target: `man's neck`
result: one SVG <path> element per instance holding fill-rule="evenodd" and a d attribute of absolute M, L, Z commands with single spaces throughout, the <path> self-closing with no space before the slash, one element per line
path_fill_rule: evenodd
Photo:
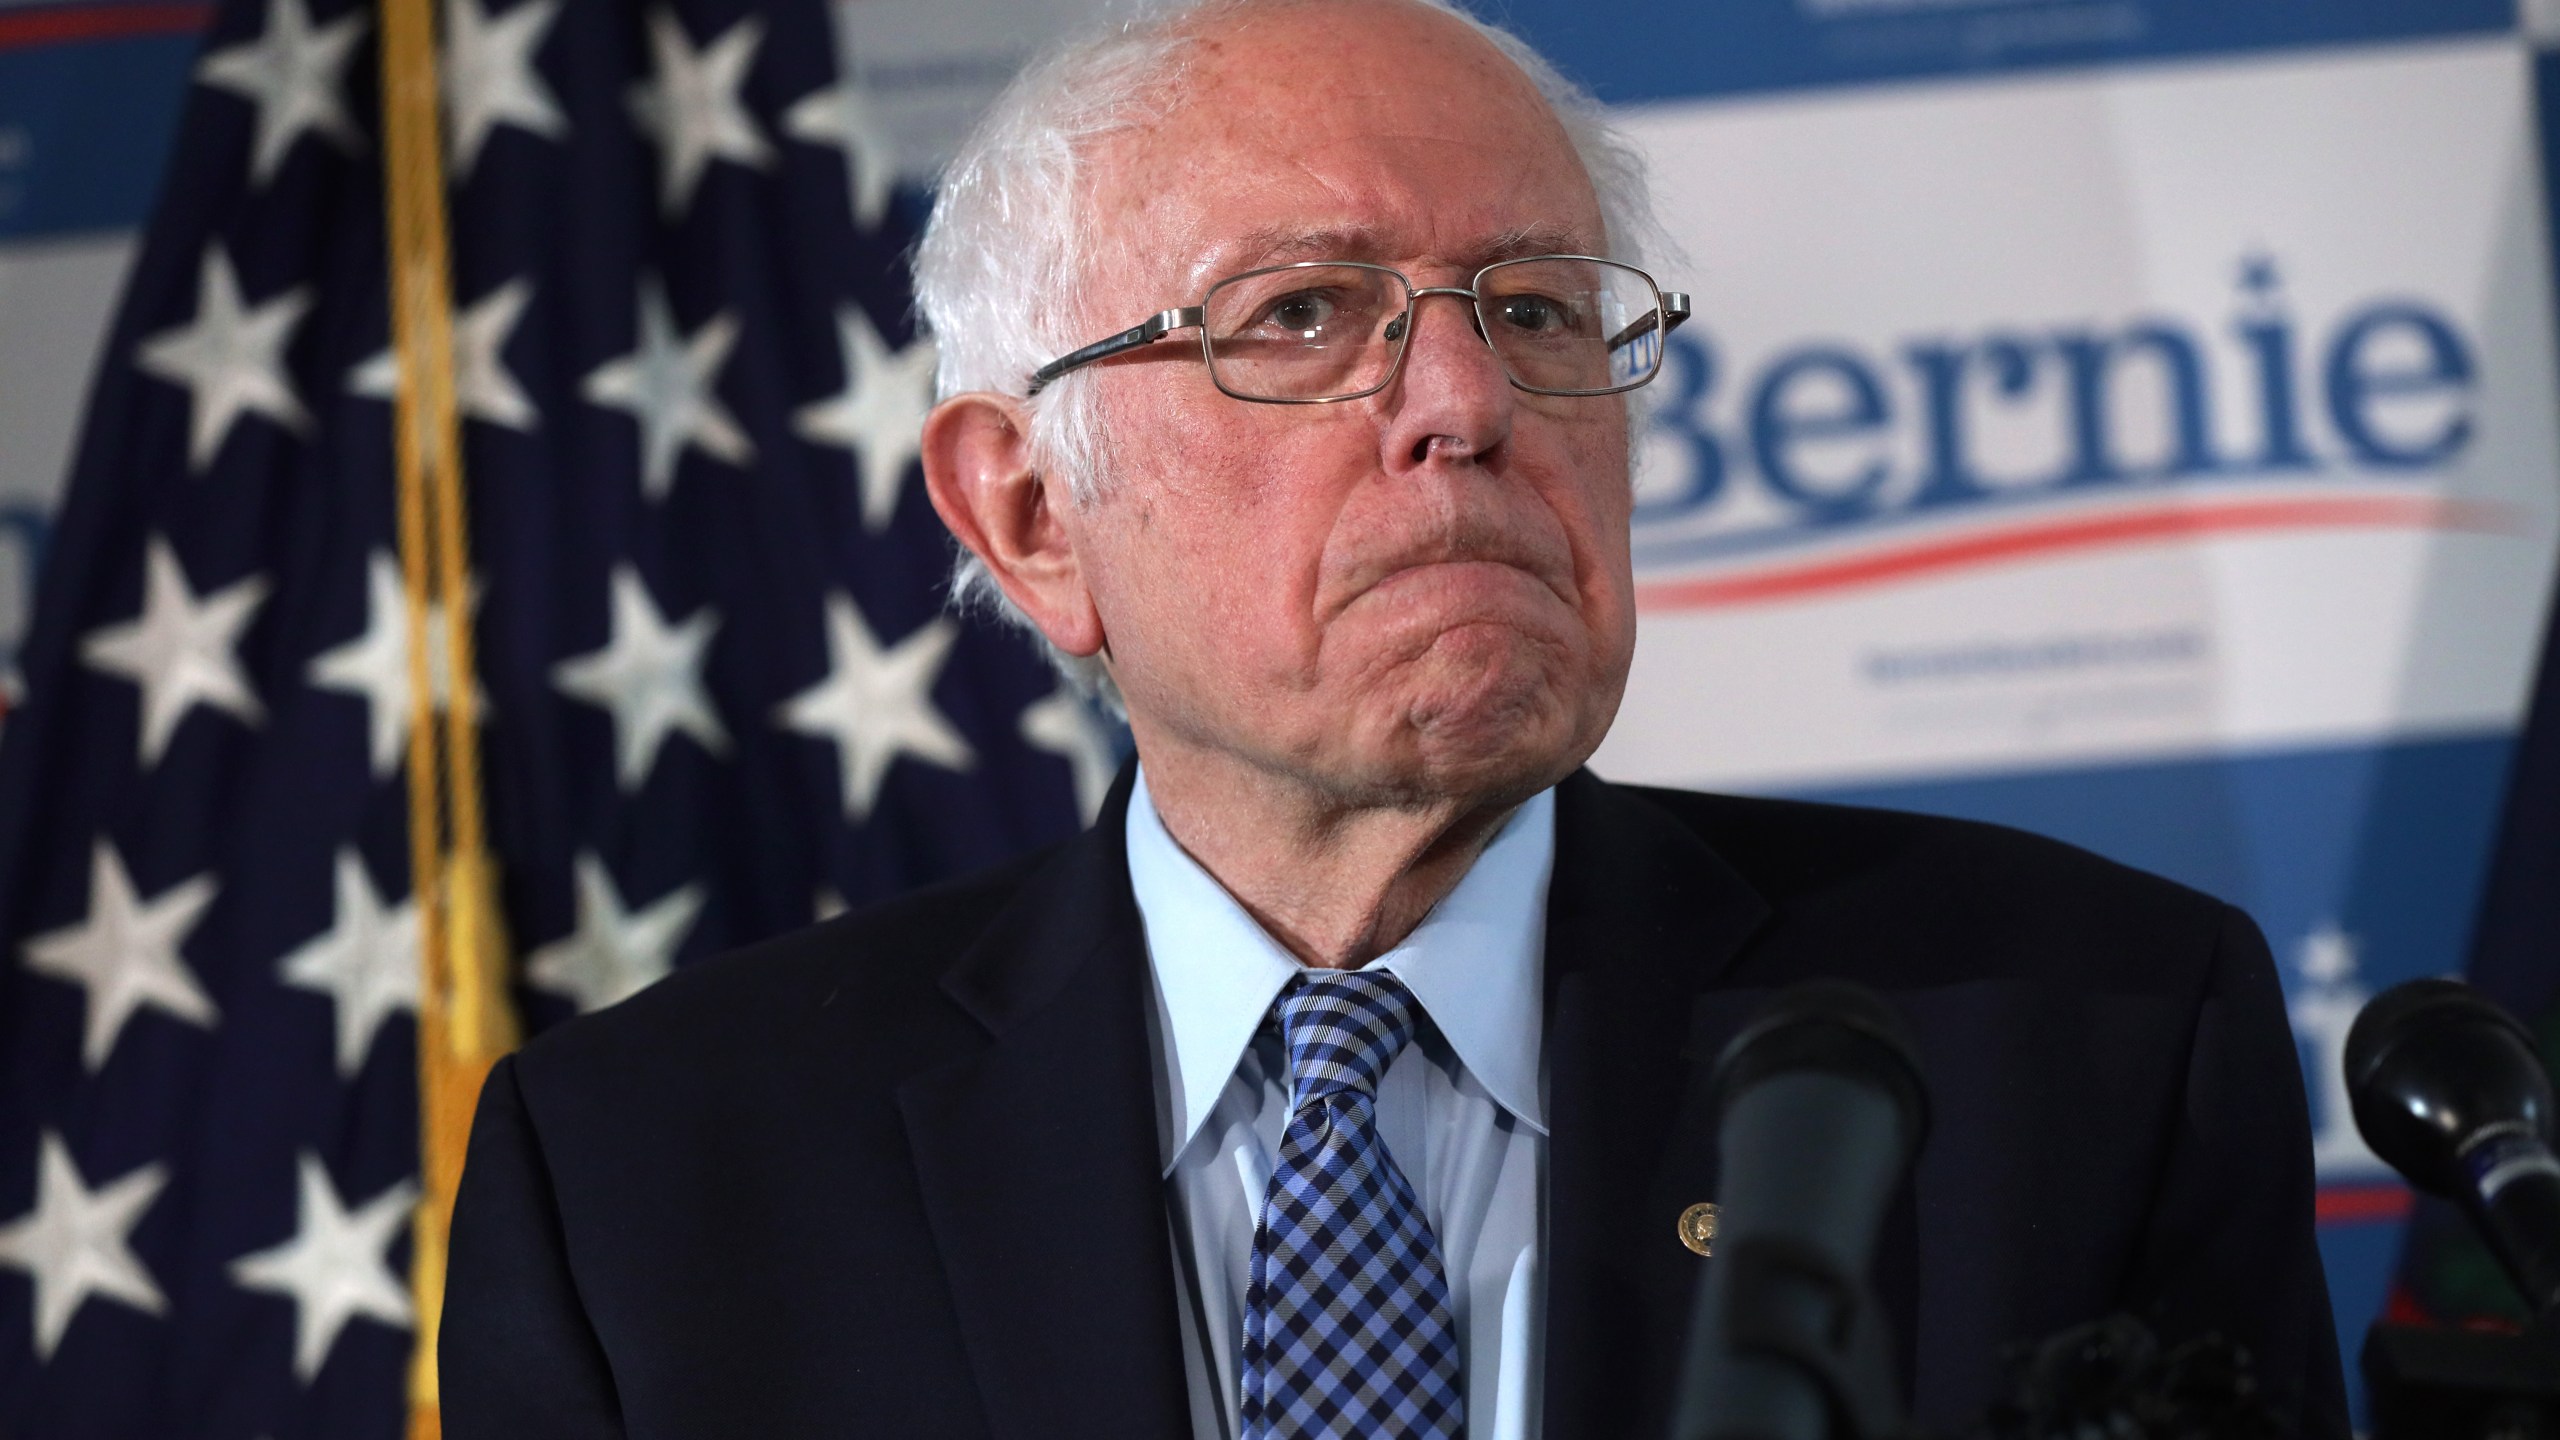
<path fill-rule="evenodd" d="M 1272 776 L 1206 773 L 1179 760 L 1162 765 L 1147 759 L 1148 790 L 1168 833 L 1278 941 L 1309 966 L 1347 969 L 1359 966 L 1399 944 L 1458 885 L 1523 797 L 1519 795 L 1441 797 L 1389 805 L 1359 804 L 1313 794 Z"/>

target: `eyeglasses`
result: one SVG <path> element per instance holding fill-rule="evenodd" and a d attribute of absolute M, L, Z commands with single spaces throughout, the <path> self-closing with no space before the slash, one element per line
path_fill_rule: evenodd
<path fill-rule="evenodd" d="M 1032 395 L 1077 368 L 1153 343 L 1175 330 L 1197 327 L 1212 382 L 1231 398 L 1264 403 L 1319 404 L 1362 398 L 1389 386 L 1401 367 L 1419 298 L 1441 294 L 1470 301 L 1477 333 L 1493 348 L 1514 388 L 1540 395 L 1599 396 L 1629 391 L 1650 381 L 1660 370 L 1666 336 L 1692 313 L 1686 293 L 1660 291 L 1646 271 L 1586 255 L 1546 255 L 1498 262 L 1477 271 L 1468 287 L 1417 287 L 1392 267 L 1358 262 L 1308 262 L 1253 269 L 1216 282 L 1197 306 L 1166 310 L 1133 327 L 1040 366 L 1028 384 Z"/>

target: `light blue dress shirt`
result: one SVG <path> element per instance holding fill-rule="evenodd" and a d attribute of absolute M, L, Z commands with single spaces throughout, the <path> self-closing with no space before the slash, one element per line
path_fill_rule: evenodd
<path fill-rule="evenodd" d="M 1543 1354 L 1541 1248 L 1547 1135 L 1543 1115 L 1543 938 L 1554 843 L 1552 790 L 1521 805 L 1462 880 L 1403 943 L 1370 963 L 1399 976 L 1431 1021 L 1385 1074 L 1376 1100 L 1380 1137 L 1414 1189 L 1440 1243 L 1459 1338 L 1470 1440 L 1537 1440 Z M 1281 989 L 1305 968 L 1169 836 L 1153 805 L 1142 770 L 1127 813 L 1126 852 L 1154 975 L 1159 1127 L 1194 1431 L 1199 1440 L 1233 1440 L 1238 1435 L 1241 1338 L 1256 1220 L 1288 1118 L 1289 1072 L 1276 1027 L 1264 1024 Z"/>

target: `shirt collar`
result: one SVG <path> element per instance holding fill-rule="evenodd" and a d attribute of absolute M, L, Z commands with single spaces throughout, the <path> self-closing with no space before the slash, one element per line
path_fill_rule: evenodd
<path fill-rule="evenodd" d="M 1523 802 L 1453 890 L 1402 943 L 1370 963 L 1401 978 L 1463 1065 L 1504 1110 L 1541 1135 L 1542 972 L 1546 901 L 1554 854 L 1554 803 L 1552 789 Z M 1167 1174 L 1207 1117 L 1280 991 L 1305 968 L 1172 838 L 1157 814 L 1141 767 L 1127 812 L 1126 847 L 1132 888 L 1143 920 L 1157 997 L 1164 1089 L 1162 1156 Z"/>

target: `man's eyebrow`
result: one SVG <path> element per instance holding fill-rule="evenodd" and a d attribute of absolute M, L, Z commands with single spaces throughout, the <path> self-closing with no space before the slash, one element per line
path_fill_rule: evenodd
<path fill-rule="evenodd" d="M 1317 260 L 1392 261 L 1381 233 L 1372 227 L 1356 226 L 1309 229 L 1274 226 L 1253 230 L 1222 249 L 1204 269 L 1204 280 L 1239 270 Z M 1587 253 L 1592 243 L 1567 225 L 1535 224 L 1499 233 L 1472 245 L 1454 258 L 1458 263 L 1478 266 L 1538 254 Z"/>
<path fill-rule="evenodd" d="M 1312 260 L 1340 259 L 1369 260 L 1379 254 L 1380 240 L 1374 228 L 1361 226 L 1312 229 L 1274 226 L 1251 231 L 1220 251 L 1216 264 L 1225 269 L 1250 268 Z"/>
<path fill-rule="evenodd" d="M 1562 225 L 1539 224 L 1515 229 L 1495 237 L 1478 248 L 1466 258 L 1480 264 L 1537 255 L 1597 253 L 1592 240 Z"/>

